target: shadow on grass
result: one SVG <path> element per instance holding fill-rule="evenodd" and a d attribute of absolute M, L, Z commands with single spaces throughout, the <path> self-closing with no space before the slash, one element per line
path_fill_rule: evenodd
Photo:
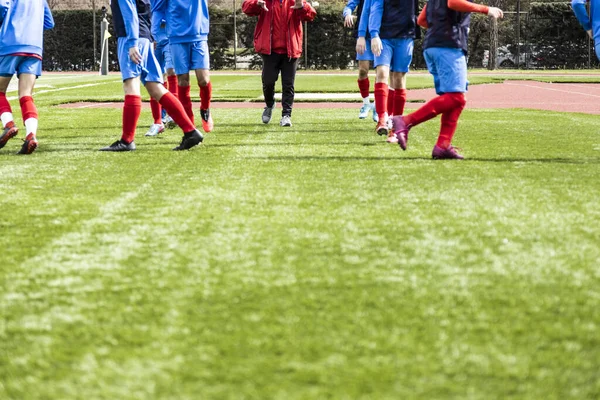
<path fill-rule="evenodd" d="M 347 142 L 341 142 L 335 143 L 329 142 L 317 143 L 287 142 L 276 142 L 272 143 L 252 143 L 236 144 L 230 143 L 216 144 L 209 143 L 205 145 L 212 148 L 245 147 L 257 147 L 268 146 L 279 147 L 300 146 L 309 146 L 313 147 L 320 146 L 374 146 L 379 144 L 377 143 L 369 143 Z"/>
<path fill-rule="evenodd" d="M 429 156 L 411 156 L 407 157 L 403 156 L 395 157 L 379 157 L 333 156 L 275 156 L 271 157 L 246 157 L 250 159 L 277 161 L 359 161 L 363 160 L 382 161 L 397 161 L 410 160 L 408 161 L 420 160 L 440 162 L 459 162 L 458 160 L 434 160 Z M 556 158 L 537 159 L 515 158 L 496 159 L 486 158 L 467 158 L 460 163 L 479 162 L 512 163 L 540 163 L 573 164 L 577 165 L 584 164 L 600 164 L 600 159 L 578 159 Z"/>

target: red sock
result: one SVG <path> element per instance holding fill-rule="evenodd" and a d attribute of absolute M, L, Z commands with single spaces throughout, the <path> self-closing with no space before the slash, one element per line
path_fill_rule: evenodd
<path fill-rule="evenodd" d="M 370 86 L 370 82 L 368 77 L 364 79 L 358 79 L 358 85 L 361 96 L 363 99 L 369 97 Z"/>
<path fill-rule="evenodd" d="M 178 98 L 186 113 L 191 122 L 195 125 L 191 99 L 190 94 L 190 86 L 178 86 Z"/>
<path fill-rule="evenodd" d="M 200 86 L 200 96 L 201 104 L 200 108 L 203 110 L 207 110 L 210 106 L 210 102 L 212 94 L 212 84 L 210 81 L 204 86 Z"/>
<path fill-rule="evenodd" d="M 380 121 L 382 121 L 387 110 L 388 86 L 386 83 L 376 83 L 374 92 L 375 98 L 375 105 L 377 113 L 379 117 Z"/>
<path fill-rule="evenodd" d="M 436 97 L 431 100 L 414 112 L 404 117 L 405 124 L 414 126 L 433 118 L 440 114 L 442 114 L 451 110 L 456 107 L 461 100 L 464 101 L 464 95 L 461 93 L 446 93 Z"/>
<path fill-rule="evenodd" d="M 127 143 L 131 143 L 134 139 L 138 120 L 141 113 L 142 104 L 140 96 L 132 95 L 126 95 L 124 104 L 123 109 L 123 114 L 122 119 L 123 125 L 122 140 Z"/>
<path fill-rule="evenodd" d="M 150 103 L 152 114 L 154 120 L 154 124 L 162 124 L 162 114 L 161 116 L 162 110 L 161 106 L 154 98 L 150 98 Z"/>
<path fill-rule="evenodd" d="M 6 112 L 12 113 L 12 110 L 10 104 L 7 99 L 5 93 L 0 92 L 0 115 Z"/>
<path fill-rule="evenodd" d="M 167 75 L 168 89 L 169 91 L 176 96 L 177 96 L 178 92 L 178 83 L 177 76 L 175 75 L 169 75 L 168 77 Z"/>
<path fill-rule="evenodd" d="M 387 107 L 387 111 L 389 116 L 395 115 L 394 110 L 395 93 L 395 89 L 392 88 L 388 86 L 388 94 Z"/>
<path fill-rule="evenodd" d="M 393 114 L 396 115 L 401 115 L 404 113 L 404 109 L 407 97 L 407 90 L 405 89 L 397 89 L 395 90 L 394 101 L 394 109 Z"/>
<path fill-rule="evenodd" d="M 443 113 L 441 119 L 441 126 L 440 133 L 436 145 L 441 148 L 446 149 L 451 145 L 452 139 L 457 128 L 458 119 L 466 103 L 463 93 L 452 93 L 455 95 L 462 95 L 460 96 L 456 96 L 457 105 L 452 109 L 448 111 Z"/>
<path fill-rule="evenodd" d="M 181 103 L 171 92 L 168 92 L 162 96 L 159 102 L 175 122 L 183 131 L 185 133 L 192 131 L 195 129 L 194 123 L 190 119 Z"/>

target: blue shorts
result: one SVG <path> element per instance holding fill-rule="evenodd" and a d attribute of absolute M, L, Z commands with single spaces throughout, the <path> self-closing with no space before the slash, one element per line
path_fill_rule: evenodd
<path fill-rule="evenodd" d="M 140 77 L 143 85 L 147 82 L 154 82 L 163 83 L 162 75 L 163 75 L 161 67 L 153 52 L 153 47 L 148 39 L 144 38 L 138 39 L 138 49 L 143 59 L 139 65 L 132 62 L 129 56 L 129 50 L 126 46 L 126 38 L 119 37 L 117 42 L 118 46 L 118 56 L 119 64 L 123 81 L 132 78 Z"/>
<path fill-rule="evenodd" d="M 170 45 L 172 58 L 174 65 L 175 73 L 178 75 L 190 73 L 188 71 L 199 69 L 209 69 L 210 63 L 210 56 L 207 41 L 204 40 L 188 43 L 171 43 Z"/>
<path fill-rule="evenodd" d="M 461 93 L 467 92 L 468 87 L 466 58 L 462 49 L 452 48 L 429 48 L 424 50 L 424 56 L 429 72 L 433 75 L 436 92 L 439 95 L 446 93 L 460 92 Z"/>
<path fill-rule="evenodd" d="M 164 72 L 166 72 L 166 70 L 174 68 L 171 55 L 170 46 L 168 42 L 164 43 L 157 43 L 155 51 L 155 55 Z"/>
<path fill-rule="evenodd" d="M 600 43 L 596 43 L 598 44 L 595 44 L 595 50 L 598 60 L 600 60 Z"/>
<path fill-rule="evenodd" d="M 374 60 L 374 56 L 371 49 L 371 41 L 370 39 L 366 39 L 366 49 L 364 53 L 362 54 L 358 54 L 357 52 L 356 59 L 358 61 L 372 61 Z"/>
<path fill-rule="evenodd" d="M 11 77 L 15 74 L 19 75 L 23 73 L 35 75 L 38 77 L 41 76 L 42 66 L 42 61 L 36 57 L 28 56 L 14 56 L 9 55 L 5 56 L 0 56 L 0 76 L 7 77 Z"/>
<path fill-rule="evenodd" d="M 380 65 L 388 66 L 392 72 L 408 73 L 412 59 L 414 44 L 414 40 L 411 38 L 403 38 L 401 39 L 381 39 L 382 45 L 382 51 L 380 56 L 375 56 L 374 61 L 375 68 Z"/>

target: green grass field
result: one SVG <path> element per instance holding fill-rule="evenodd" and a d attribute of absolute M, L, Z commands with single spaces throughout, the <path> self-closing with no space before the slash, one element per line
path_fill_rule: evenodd
<path fill-rule="evenodd" d="M 454 142 L 468 159 L 462 161 L 432 161 L 430 157 L 439 126 L 439 118 L 412 129 L 406 153 L 373 134 L 373 122 L 356 120 L 357 109 L 296 109 L 290 130 L 260 123 L 261 109 L 213 109 L 216 127 L 201 147 L 185 152 L 171 152 L 182 134 L 175 130 L 153 139 L 142 136 L 152 117 L 145 110 L 138 126 L 137 151 L 120 155 L 96 151 L 120 136 L 121 109 L 63 109 L 56 103 L 122 98 L 118 77 L 65 77 L 50 75 L 39 79 L 40 147 L 32 156 L 14 156 L 20 145 L 15 138 L 0 152 L 0 247 L 0 399 L 600 399 L 600 143 L 597 116 L 524 110 L 465 110 Z M 259 77 L 214 76 L 215 98 L 242 98 L 250 93 L 260 94 Z M 297 91 L 308 91 L 307 83 L 333 91 L 354 90 L 355 78 L 300 77 Z M 18 103 L 12 100 L 14 115 L 19 116 Z"/>

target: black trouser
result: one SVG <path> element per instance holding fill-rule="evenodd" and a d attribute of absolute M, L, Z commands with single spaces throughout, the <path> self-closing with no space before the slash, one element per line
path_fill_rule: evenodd
<path fill-rule="evenodd" d="M 294 58 L 290 59 L 286 54 L 281 54 L 273 53 L 270 55 L 262 55 L 263 61 L 262 80 L 264 97 L 267 107 L 272 107 L 275 101 L 274 97 L 275 91 L 275 83 L 277 82 L 279 73 L 281 70 L 282 84 L 282 116 L 291 116 L 294 97 L 294 84 L 296 71 L 298 63 L 298 58 Z"/>

